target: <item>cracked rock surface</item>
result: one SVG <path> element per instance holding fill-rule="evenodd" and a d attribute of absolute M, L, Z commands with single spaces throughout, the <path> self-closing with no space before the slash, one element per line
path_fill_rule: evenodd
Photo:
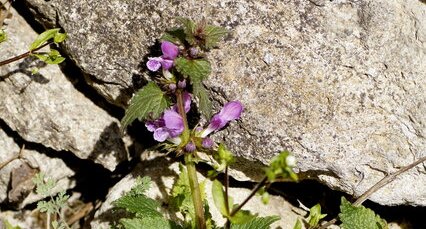
<path fill-rule="evenodd" d="M 199 20 L 204 17 L 210 22 L 227 27 L 232 33 L 209 57 L 213 64 L 213 73 L 207 83 L 217 105 L 226 101 L 238 99 L 245 105 L 245 112 L 241 121 L 230 125 L 217 139 L 224 139 L 233 151 L 242 158 L 266 164 L 275 154 L 284 149 L 292 151 L 298 159 L 298 169 L 309 178 L 318 179 L 334 189 L 342 190 L 357 197 L 386 175 L 426 155 L 426 28 L 426 5 L 418 0 L 375 0 L 305 1 L 227 0 L 200 2 L 188 1 L 98 1 L 54 0 L 50 1 L 26 0 L 38 19 L 47 26 L 57 23 L 70 35 L 64 49 L 87 75 L 86 81 L 113 104 L 124 107 L 134 89 L 140 86 L 135 83 L 147 73 L 143 62 L 149 54 L 149 49 L 164 30 L 174 25 L 176 16 L 184 16 Z M 423 165 L 400 176 L 392 183 L 379 190 L 370 199 L 385 205 L 409 204 L 426 206 L 426 173 Z M 240 169 L 250 176 L 260 171 L 240 163 Z"/>
<path fill-rule="evenodd" d="M 31 57 L 0 67 L 0 94 L 2 98 L 0 102 L 0 118 L 12 129 L 27 141 L 41 144 L 58 151 L 68 151 L 83 159 L 89 158 L 102 165 L 109 170 L 114 170 L 116 165 L 126 158 L 126 151 L 119 130 L 118 121 L 96 105 L 83 94 L 77 90 L 56 65 L 44 65 Z M 29 46 L 38 35 L 19 14 L 12 10 L 14 16 L 9 20 L 6 29 L 10 39 L 1 44 L 0 57 L 12 57 L 27 51 Z M 39 68 L 38 74 L 31 74 L 32 68 Z"/>

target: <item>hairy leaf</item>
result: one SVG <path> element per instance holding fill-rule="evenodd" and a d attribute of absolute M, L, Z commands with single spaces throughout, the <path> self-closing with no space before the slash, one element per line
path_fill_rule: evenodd
<path fill-rule="evenodd" d="M 180 57 L 175 60 L 176 69 L 182 74 L 186 77 L 189 77 L 192 81 L 196 80 L 201 81 L 207 78 L 208 76 L 211 72 L 211 66 L 209 62 L 207 60 L 203 59 L 194 59 L 190 60 L 183 57 Z"/>
<path fill-rule="evenodd" d="M 382 219 L 377 215 L 370 209 L 366 208 L 363 206 L 354 206 L 348 201 L 343 197 L 341 199 L 340 212 L 339 217 L 342 222 L 341 228 L 346 229 L 387 229 L 388 227 L 386 221 Z"/>
<path fill-rule="evenodd" d="M 166 32 L 161 38 L 160 40 L 164 41 L 168 41 L 173 43 L 176 44 L 184 44 L 186 37 L 185 31 L 181 28 L 176 28 L 166 31 Z"/>
<path fill-rule="evenodd" d="M 140 228 L 147 229 L 180 229 L 183 227 L 181 227 L 175 223 L 165 219 L 161 217 L 155 217 L 149 218 L 151 217 L 144 217 L 146 218 L 122 219 L 120 221 L 126 229 L 142 229 Z"/>
<path fill-rule="evenodd" d="M 38 48 L 44 44 L 46 42 L 51 39 L 55 37 L 55 36 L 59 31 L 60 29 L 58 28 L 53 29 L 47 30 L 40 34 L 31 45 L 29 48 L 30 51 L 34 50 Z"/>
<path fill-rule="evenodd" d="M 182 24 L 186 39 L 186 40 L 190 45 L 194 45 L 196 44 L 196 40 L 194 36 L 196 25 L 193 21 L 187 18 L 180 17 L 176 19 Z"/>
<path fill-rule="evenodd" d="M 121 121 L 121 128 L 123 129 L 125 128 L 136 119 L 143 120 L 150 118 L 154 119 L 158 118 L 165 109 L 170 106 L 170 100 L 158 86 L 154 82 L 150 82 L 137 92 L 133 97 L 128 108 L 125 113 L 125 115 Z"/>
<path fill-rule="evenodd" d="M 224 37 L 228 34 L 228 31 L 224 28 L 219 26 L 207 25 L 205 28 L 204 32 L 205 36 L 205 43 L 204 45 L 206 49 L 210 49 L 217 46 L 217 43 Z"/>
<path fill-rule="evenodd" d="M 202 115 L 203 115 L 208 119 L 210 119 L 212 115 L 212 105 L 208 95 L 207 89 L 206 89 L 201 81 L 197 80 L 192 80 L 193 94 L 198 98 L 199 104 L 199 109 Z"/>
<path fill-rule="evenodd" d="M 279 220 L 281 218 L 277 216 L 269 216 L 267 217 L 258 217 L 254 218 L 243 224 L 237 224 L 239 225 L 231 224 L 231 229 L 269 229 L 271 224 Z"/>
<path fill-rule="evenodd" d="M 113 203 L 115 207 L 126 209 L 129 212 L 134 213 L 139 216 L 148 217 L 162 217 L 161 213 L 159 213 L 157 209 L 160 207 L 160 204 L 154 200 L 144 195 L 132 196 L 125 195 L 117 200 Z"/>

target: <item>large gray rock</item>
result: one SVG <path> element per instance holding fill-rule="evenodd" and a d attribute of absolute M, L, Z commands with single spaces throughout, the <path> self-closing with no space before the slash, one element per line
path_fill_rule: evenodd
<path fill-rule="evenodd" d="M 76 89 L 73 85 L 65 76 L 57 65 L 41 66 L 39 61 L 29 58 L 4 66 L 0 70 L 0 119 L 4 120 L 9 126 L 27 141 L 39 143 L 59 151 L 64 150 L 69 151 L 81 158 L 90 158 L 110 170 L 114 170 L 116 165 L 126 158 L 126 151 L 119 130 L 118 121 L 96 105 Z M 8 21 L 6 31 L 10 38 L 5 42 L 1 44 L 0 55 L 3 59 L 24 53 L 37 36 L 31 27 L 13 10 L 14 17 Z M 38 65 L 40 69 L 39 74 L 31 75 L 31 70 Z"/>
<path fill-rule="evenodd" d="M 26 0 L 42 22 L 53 18 L 71 37 L 66 43 L 66 49 L 79 66 L 88 74 L 87 81 L 112 103 L 122 106 L 129 97 L 134 80 L 133 73 L 138 72 L 138 66 L 162 31 L 173 26 L 175 16 L 186 16 L 198 20 L 204 17 L 213 23 L 225 26 L 233 32 L 229 39 L 210 54 L 214 72 L 207 84 L 211 89 L 216 101 L 241 100 L 246 108 L 241 122 L 232 125 L 220 134 L 236 154 L 247 159 L 267 163 L 273 155 L 284 149 L 290 149 L 299 159 L 298 168 L 309 178 L 319 179 L 331 187 L 358 196 L 387 174 L 426 155 L 426 64 L 426 5 L 417 0 L 302 1 L 294 0 L 284 1 L 224 0 L 206 3 L 190 1 L 181 1 L 177 4 L 170 1 L 82 1 L 56 0 L 50 1 Z M 370 198 L 376 202 L 387 205 L 406 204 L 426 206 L 426 181 L 425 168 L 419 166 L 378 191 Z M 249 177 L 253 166 L 245 170 Z"/>
<path fill-rule="evenodd" d="M 56 184 L 51 193 L 55 193 L 75 187 L 75 182 L 70 178 L 75 174 L 61 159 L 55 158 L 51 158 L 41 153 L 34 150 L 21 149 L 4 131 L 0 129 L 0 202 L 4 202 L 6 199 L 11 202 L 20 207 L 24 206 L 42 199 L 46 197 L 37 195 L 33 192 L 34 186 L 32 180 L 36 173 L 44 173 L 46 178 L 50 178 L 56 181 Z"/>

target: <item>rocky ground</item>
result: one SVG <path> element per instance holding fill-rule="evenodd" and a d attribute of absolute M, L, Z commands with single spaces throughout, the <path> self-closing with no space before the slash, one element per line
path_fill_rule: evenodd
<path fill-rule="evenodd" d="M 155 143 L 141 122 L 133 124 L 123 136 L 118 126 L 131 95 L 145 83 L 148 73 L 144 66 L 148 56 L 155 56 L 156 40 L 164 30 L 175 25 L 176 15 L 199 19 L 204 18 L 231 31 L 231 35 L 208 56 L 213 64 L 213 73 L 207 84 L 216 109 L 226 101 L 239 99 L 246 109 L 240 122 L 232 124 L 215 139 L 225 141 L 239 158 L 234 170 L 232 184 L 236 200 L 242 199 L 257 179 L 263 165 L 282 149 L 289 149 L 298 159 L 297 169 L 303 179 L 299 184 L 280 183 L 271 187 L 274 202 L 265 207 L 256 199 L 248 208 L 263 214 L 279 214 L 283 219 L 274 226 L 291 229 L 296 219 L 306 214 L 297 201 L 311 207 L 319 201 L 330 218 L 337 214 L 340 195 L 356 198 L 385 176 L 426 155 L 426 4 L 419 0 L 301 1 L 296 0 L 278 1 L 230 1 L 226 0 L 201 2 L 187 1 L 121 1 L 27 0 L 15 2 L 11 18 L 6 18 L 4 27 L 10 38 L 0 45 L 0 60 L 23 53 L 38 34 L 47 28 L 60 27 L 70 36 L 60 50 L 68 59 L 60 66 L 44 65 L 30 58 L 0 67 L 0 218 L 27 228 L 42 228 L 44 216 L 34 210 L 40 197 L 34 194 L 31 176 L 40 171 L 59 182 L 55 190 L 65 189 L 73 196 L 68 219 L 73 219 L 76 228 L 107 228 L 107 221 L 114 219 L 110 212 L 110 203 L 133 183 L 135 175 L 151 175 L 155 184 L 149 196 L 162 200 L 177 173 L 176 162 L 146 151 Z M 426 215 L 426 168 L 423 164 L 401 175 L 393 182 L 376 192 L 366 204 L 398 228 L 426 228 L 421 216 Z M 207 174 L 208 164 L 199 166 L 200 178 Z M 32 76 L 31 69 L 36 66 L 41 70 Z"/>

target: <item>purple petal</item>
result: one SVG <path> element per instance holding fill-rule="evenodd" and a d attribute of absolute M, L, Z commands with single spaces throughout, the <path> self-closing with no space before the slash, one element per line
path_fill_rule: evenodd
<path fill-rule="evenodd" d="M 163 41 L 161 45 L 161 48 L 163 55 L 162 57 L 165 59 L 173 60 L 178 56 L 179 52 L 178 46 L 172 43 L 167 41 Z"/>
<path fill-rule="evenodd" d="M 171 137 L 175 137 L 179 135 L 183 132 L 184 128 L 183 120 L 182 118 L 176 111 L 172 110 L 166 110 L 163 117 L 164 119 L 166 128 L 168 129 Z"/>
<path fill-rule="evenodd" d="M 155 130 L 154 135 L 154 139 L 159 142 L 164 142 L 166 139 L 170 137 L 169 130 L 168 132 L 167 128 L 159 128 Z"/>
<path fill-rule="evenodd" d="M 186 113 L 190 110 L 191 106 L 191 98 L 192 98 L 191 94 L 185 91 L 183 94 L 183 96 L 184 108 Z M 178 112 L 177 104 L 176 103 L 173 107 L 173 110 L 176 112 Z"/>
<path fill-rule="evenodd" d="M 231 101 L 224 105 L 224 106 L 221 110 L 218 115 L 219 115 L 220 119 L 222 119 L 228 122 L 236 119 L 240 118 L 243 108 L 242 104 L 238 101 Z"/>
<path fill-rule="evenodd" d="M 156 57 L 152 58 L 148 58 L 149 60 L 146 65 L 149 70 L 152 71 L 157 71 L 162 65 L 163 59 L 160 57 Z"/>
<path fill-rule="evenodd" d="M 162 58 L 161 64 L 163 68 L 163 69 L 168 70 L 173 66 L 173 60 L 163 59 Z"/>
<path fill-rule="evenodd" d="M 145 125 L 148 131 L 153 132 L 156 130 L 156 127 L 153 121 L 149 121 L 145 123 Z"/>
<path fill-rule="evenodd" d="M 178 86 L 180 89 L 184 89 L 186 86 L 186 80 L 185 79 L 183 80 L 178 82 Z"/>

